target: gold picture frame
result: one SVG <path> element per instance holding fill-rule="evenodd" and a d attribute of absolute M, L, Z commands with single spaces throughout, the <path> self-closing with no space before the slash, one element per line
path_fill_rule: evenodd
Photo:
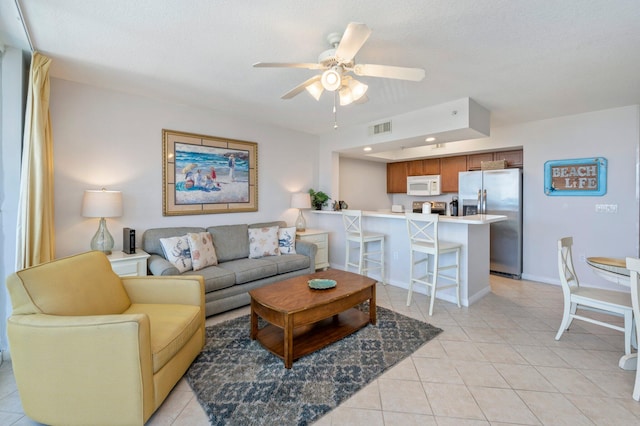
<path fill-rule="evenodd" d="M 163 215 L 168 216 L 243 212 L 258 211 L 258 192 L 257 188 L 258 172 L 258 160 L 257 143 L 239 140 L 162 129 L 163 153 Z"/>

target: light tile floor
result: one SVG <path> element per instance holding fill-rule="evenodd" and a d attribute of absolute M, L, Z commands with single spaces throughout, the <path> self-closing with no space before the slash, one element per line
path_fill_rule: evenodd
<path fill-rule="evenodd" d="M 635 425 L 640 424 L 640 404 L 631 398 L 635 375 L 635 371 L 623 371 L 616 366 L 623 351 L 623 338 L 619 332 L 577 321 L 559 342 L 553 340 L 561 319 L 562 296 L 560 287 L 527 281 L 517 281 L 491 275 L 492 293 L 468 308 L 458 308 L 453 304 L 437 300 L 432 318 L 426 314 L 428 297 L 415 293 L 412 307 L 405 307 L 407 290 L 378 284 L 378 304 L 441 327 L 444 332 L 315 423 L 319 426 L 334 425 L 500 425 L 511 424 L 540 425 Z M 208 425 L 206 416 L 183 378 L 147 425 Z M 0 368 L 0 425 L 36 425 L 23 414 L 10 363 L 6 361 Z M 207 319 L 208 326 L 249 312 L 247 307 Z"/>

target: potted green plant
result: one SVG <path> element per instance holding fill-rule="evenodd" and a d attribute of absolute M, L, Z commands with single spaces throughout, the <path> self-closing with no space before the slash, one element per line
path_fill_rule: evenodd
<path fill-rule="evenodd" d="M 317 192 L 310 188 L 309 192 L 312 206 L 317 210 L 319 210 L 324 206 L 326 206 L 328 201 L 330 198 L 328 195 L 321 191 Z"/>

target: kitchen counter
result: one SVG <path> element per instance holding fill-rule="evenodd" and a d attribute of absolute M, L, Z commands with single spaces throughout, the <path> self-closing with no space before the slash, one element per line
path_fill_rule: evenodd
<path fill-rule="evenodd" d="M 490 223 L 506 220 L 508 216 L 498 215 L 474 215 L 453 217 L 441 215 L 439 223 L 439 235 L 441 239 L 462 244 L 461 261 L 461 305 L 468 306 L 491 292 L 489 284 L 490 250 Z M 386 235 L 385 241 L 386 265 L 387 274 L 386 281 L 392 285 L 408 289 L 409 273 L 409 239 L 407 230 L 405 213 L 396 213 L 386 210 L 384 211 L 363 211 L 363 228 L 368 232 L 381 233 Z M 313 222 L 313 226 L 329 231 L 330 255 L 330 263 L 333 268 L 344 269 L 345 253 L 345 242 L 341 211 L 313 210 L 310 218 Z M 437 298 L 455 303 L 455 288 L 437 291 Z M 413 292 L 426 294 L 426 287 L 417 285 Z"/>
<path fill-rule="evenodd" d="M 508 216 L 500 215 L 475 214 L 477 215 L 459 216 L 451 216 L 441 215 L 439 221 L 443 223 L 455 223 L 480 225 L 493 223 L 506 220 Z M 399 213 L 388 211 L 363 211 L 363 217 L 375 217 L 397 219 L 406 219 L 405 213 Z M 326 214 L 341 215 L 341 211 L 334 211 L 314 210 L 311 212 L 318 214 Z"/>

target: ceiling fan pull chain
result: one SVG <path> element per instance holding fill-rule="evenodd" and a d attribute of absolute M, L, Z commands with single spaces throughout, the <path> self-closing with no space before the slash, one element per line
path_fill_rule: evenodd
<path fill-rule="evenodd" d="M 334 91 L 334 103 L 333 107 L 334 121 L 334 129 L 336 129 L 338 128 L 337 121 L 337 111 L 336 102 L 337 104 L 338 90 Z"/>

